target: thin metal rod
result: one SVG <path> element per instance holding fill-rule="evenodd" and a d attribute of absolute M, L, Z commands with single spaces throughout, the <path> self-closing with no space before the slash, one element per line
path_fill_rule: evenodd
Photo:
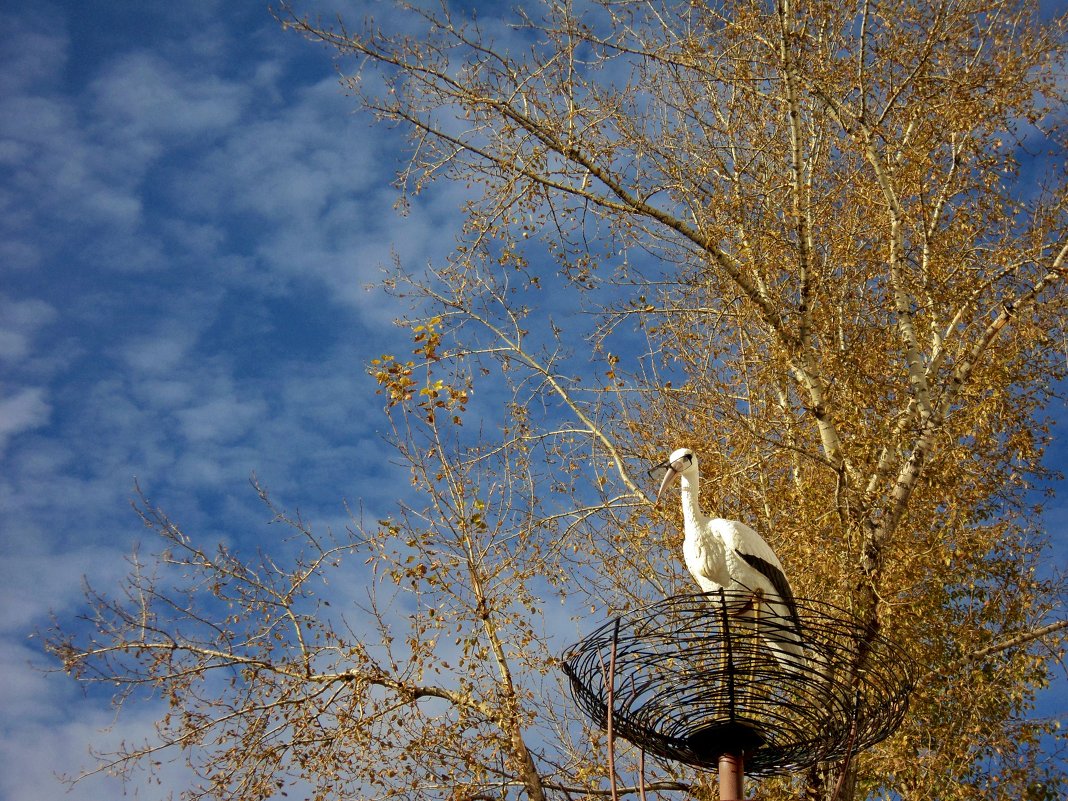
<path fill-rule="evenodd" d="M 724 671 L 727 687 L 727 707 L 730 719 L 734 721 L 735 705 L 735 673 L 732 649 L 732 641 L 729 616 L 724 591 L 721 587 L 719 591 L 722 628 L 722 640 L 725 660 Z"/>
<path fill-rule="evenodd" d="M 639 801 L 647 801 L 646 789 L 645 764 L 646 753 L 644 747 L 639 747 L 639 765 L 638 769 L 639 775 Z M 632 697 L 637 695 L 635 684 L 634 676 L 632 673 L 631 678 L 631 693 Z M 618 639 L 618 628 L 614 635 L 614 639 Z M 615 649 L 615 641 L 613 646 Z"/>
<path fill-rule="evenodd" d="M 615 762 L 614 723 L 614 706 L 615 670 L 620 623 L 620 619 L 616 618 L 613 634 L 606 685 L 607 689 L 607 717 L 608 763 L 612 801 L 618 801 L 618 794 L 616 780 Z"/>
<path fill-rule="evenodd" d="M 859 690 L 855 692 L 849 738 L 846 745 L 845 754 L 841 764 L 840 773 L 832 796 L 830 801 L 838 801 L 844 786 L 851 767 L 852 753 L 855 740 L 859 716 L 860 698 Z"/>
<path fill-rule="evenodd" d="M 743 784 L 744 780 L 743 759 L 741 754 L 727 754 L 720 755 L 718 766 L 719 788 L 719 801 L 742 801 L 744 794 Z"/>

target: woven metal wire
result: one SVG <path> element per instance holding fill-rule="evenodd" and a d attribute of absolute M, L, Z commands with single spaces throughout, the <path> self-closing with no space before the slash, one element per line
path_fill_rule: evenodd
<path fill-rule="evenodd" d="M 747 774 L 757 776 L 775 774 L 841 758 L 880 742 L 896 729 L 904 715 L 911 686 L 904 656 L 888 641 L 842 610 L 822 602 L 800 599 L 796 603 L 805 650 L 804 658 L 785 659 L 781 646 L 796 630 L 796 622 L 778 617 L 764 604 L 754 613 L 751 592 L 723 591 L 701 595 L 676 596 L 612 620 L 566 651 L 562 663 L 576 701 L 597 725 L 606 726 L 610 695 L 613 731 L 649 753 L 705 769 L 715 769 L 722 754 L 743 754 Z"/>

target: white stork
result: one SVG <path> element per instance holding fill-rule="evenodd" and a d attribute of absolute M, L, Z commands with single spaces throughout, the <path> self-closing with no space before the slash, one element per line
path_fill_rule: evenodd
<path fill-rule="evenodd" d="M 675 450 L 666 462 L 653 469 L 666 468 L 666 473 L 659 489 L 656 504 L 676 477 L 680 478 L 685 537 L 683 547 L 685 564 L 703 592 L 740 590 L 752 593 L 751 600 L 737 613 L 753 617 L 761 627 L 761 635 L 776 659 L 788 670 L 797 671 L 807 663 L 800 622 L 792 590 L 779 561 L 770 547 L 756 531 L 741 522 L 719 518 L 710 518 L 701 511 L 699 500 L 699 474 L 697 457 L 689 448 Z"/>

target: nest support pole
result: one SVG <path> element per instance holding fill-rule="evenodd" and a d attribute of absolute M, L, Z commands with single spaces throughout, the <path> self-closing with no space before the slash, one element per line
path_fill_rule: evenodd
<path fill-rule="evenodd" d="M 744 797 L 744 759 L 740 751 L 725 751 L 719 756 L 718 763 L 719 796 L 721 801 L 741 801 Z M 726 684 L 730 720 L 730 724 L 734 724 L 733 713 L 736 707 L 735 698 L 737 689 L 732 644 L 730 635 L 731 623 L 724 591 L 720 590 L 719 597 L 720 627 L 727 636 L 723 639 L 723 671 Z M 739 743 L 735 742 L 728 745 L 724 742 L 723 747 L 741 747 Z"/>
<path fill-rule="evenodd" d="M 719 801 L 741 801 L 744 797 L 744 761 L 741 754 L 725 753 L 718 760 Z"/>
<path fill-rule="evenodd" d="M 721 592 L 673 597 L 614 618 L 565 652 L 562 666 L 579 707 L 600 727 L 612 720 L 613 732 L 651 754 L 709 771 L 718 770 L 721 801 L 743 798 L 743 770 L 752 777 L 774 775 L 848 757 L 884 739 L 898 727 L 905 713 L 911 685 L 904 658 L 895 646 L 843 610 L 821 602 L 796 599 L 806 658 L 783 660 L 781 644 L 796 630 L 796 620 L 780 620 L 766 607 L 755 620 L 738 613 L 752 599 L 748 593 Z M 604 668 L 611 654 L 613 667 L 610 687 Z"/>

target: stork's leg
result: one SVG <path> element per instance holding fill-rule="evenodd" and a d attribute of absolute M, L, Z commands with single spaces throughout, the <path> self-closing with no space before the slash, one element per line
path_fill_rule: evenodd
<path fill-rule="evenodd" d="M 754 689 L 756 664 L 759 651 L 757 644 L 759 640 L 760 621 L 764 590 L 757 588 L 754 592 L 747 606 L 753 610 L 753 627 L 749 634 L 748 670 L 746 680 L 746 695 L 750 696 Z"/>
<path fill-rule="evenodd" d="M 757 588 L 753 593 L 746 601 L 746 602 L 731 613 L 735 616 L 741 617 L 754 610 L 759 600 L 762 599 L 763 591 Z"/>
<path fill-rule="evenodd" d="M 721 688 L 730 688 L 730 677 L 732 670 L 731 660 L 732 648 L 725 642 L 734 635 L 729 627 L 722 631 L 722 632 L 722 637 L 720 641 L 720 653 L 718 678 L 723 696 L 720 701 L 726 700 L 729 705 L 733 705 L 733 696 L 729 695 L 730 691 Z M 733 709 L 726 710 L 733 713 Z"/>

